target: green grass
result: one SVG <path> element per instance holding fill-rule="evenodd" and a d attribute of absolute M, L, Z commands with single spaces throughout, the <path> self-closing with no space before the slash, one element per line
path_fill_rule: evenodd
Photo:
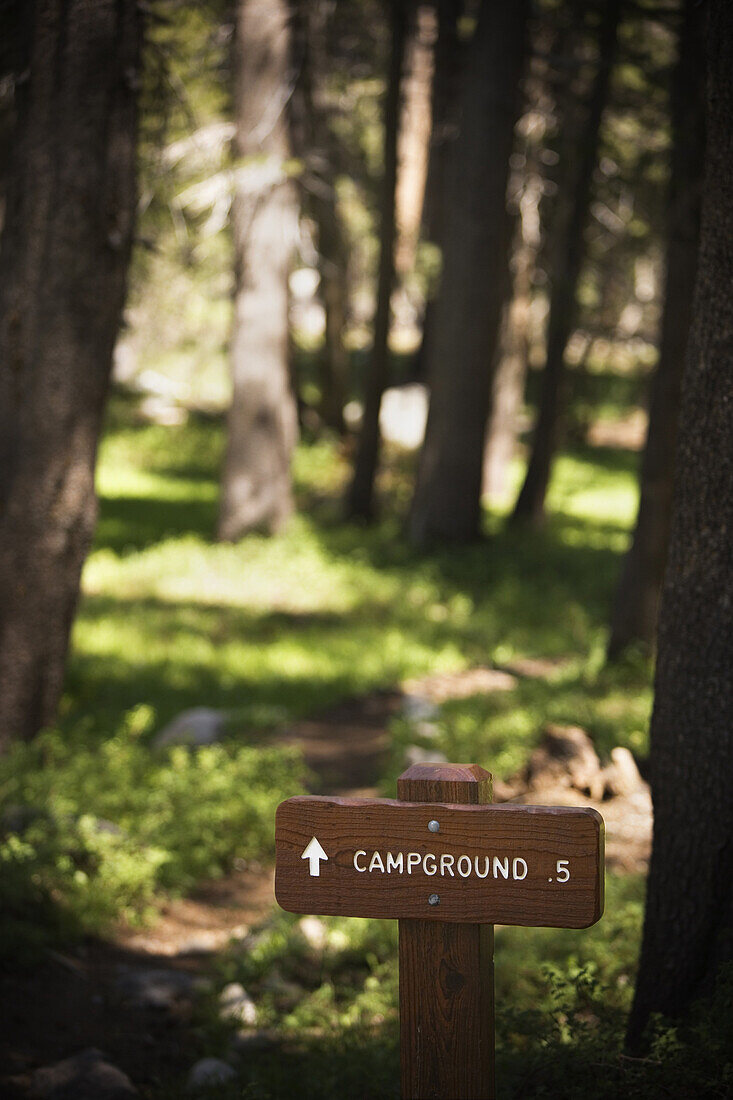
<path fill-rule="evenodd" d="M 544 677 L 518 677 L 512 689 L 444 703 L 432 743 L 451 759 L 476 761 L 505 778 L 523 765 L 547 720 L 583 725 L 603 758 L 619 743 L 644 757 L 651 695 L 648 665 L 638 661 L 611 670 L 603 663 L 608 607 L 635 506 L 635 455 L 585 448 L 560 456 L 551 489 L 549 521 L 538 536 L 506 529 L 502 510 L 486 515 L 486 540 L 471 547 L 418 555 L 404 540 L 400 513 L 409 498 L 410 461 L 391 454 L 380 484 L 388 518 L 370 529 L 340 522 L 340 495 L 349 470 L 334 443 L 302 443 L 294 464 L 299 513 L 278 539 L 253 536 L 233 545 L 214 542 L 223 430 L 216 420 L 194 420 L 177 429 L 138 423 L 130 402 L 115 397 L 101 449 L 98 476 L 100 515 L 94 549 L 86 565 L 59 727 L 0 760 L 1 878 L 4 904 L 0 935 L 6 957 L 32 963 L 43 944 L 106 928 L 114 918 L 143 919 L 162 892 L 186 890 L 203 877 L 226 873 L 235 858 L 271 859 L 274 808 L 280 799 L 303 789 L 304 775 L 297 754 L 280 746 L 276 736 L 288 723 L 347 696 L 373 691 L 425 673 L 542 658 L 550 662 Z M 609 876 L 605 917 L 590 930 L 498 929 L 496 943 L 498 1075 L 502 1097 L 725 1096 L 725 1013 L 697 1015 L 682 1033 L 661 1025 L 647 1063 L 624 1060 L 622 1041 L 641 929 L 643 882 Z M 296 1080 L 301 1097 L 396 1096 L 398 1076 L 396 930 L 394 923 L 330 919 L 323 949 L 308 947 L 294 918 L 281 913 L 217 963 L 217 986 L 241 980 L 256 1000 L 259 1025 L 278 1034 L 277 1048 L 247 1053 L 235 1083 L 217 1097 L 290 1097 Z M 206 750 L 152 751 L 149 742 L 161 725 L 185 708 L 203 705 L 227 710 L 227 737 Z M 196 1027 L 200 1050 L 225 1054 L 232 1030 L 219 1021 L 213 999 L 199 1006 Z M 404 717 L 392 724 L 393 753 L 380 785 L 392 795 L 406 745 L 421 737 Z M 180 1095 L 184 1078 L 159 1085 L 158 1100 Z"/>
<path fill-rule="evenodd" d="M 254 535 L 235 545 L 214 543 L 222 430 L 216 422 L 194 423 L 181 428 L 131 426 L 117 406 L 115 424 L 102 445 L 99 470 L 100 517 L 95 548 L 86 565 L 64 708 L 64 726 L 83 718 L 103 732 L 139 702 L 152 706 L 160 723 L 187 706 L 207 704 L 237 711 L 243 728 L 287 721 L 348 695 L 390 685 L 407 676 L 527 656 L 563 658 L 563 673 L 548 683 L 523 683 L 510 697 L 484 698 L 445 711 L 452 751 L 474 749 L 489 766 L 497 767 L 493 743 L 473 745 L 469 727 L 503 727 L 510 738 L 531 739 L 541 715 L 589 724 L 605 750 L 620 741 L 642 751 L 649 697 L 645 669 L 630 684 L 602 671 L 602 655 L 611 590 L 635 504 L 633 462 L 615 452 L 587 452 L 561 457 L 550 497 L 553 513 L 546 531 L 536 538 L 504 530 L 499 516 L 486 518 L 493 537 L 484 544 L 429 556 L 416 555 L 403 541 L 399 521 L 391 519 L 372 529 L 340 524 L 336 502 L 346 473 L 343 461 L 327 442 L 301 446 L 295 466 L 301 512 L 277 541 Z M 399 497 L 406 478 L 397 476 L 395 496 Z"/>
<path fill-rule="evenodd" d="M 648 1055 L 642 1059 L 627 1058 L 623 1049 L 625 1019 L 631 1002 L 643 905 L 643 884 L 638 875 L 609 879 L 607 913 L 602 923 L 582 932 L 558 929 L 497 928 L 496 933 L 496 1047 L 497 1091 L 502 1100 L 544 1097 L 566 1100 L 681 1097 L 728 1097 L 733 1075 L 730 1014 L 733 974 L 722 980 L 713 1002 L 696 1009 L 683 1028 L 655 1020 Z M 280 913 L 218 960 L 215 987 L 210 1002 L 199 1007 L 199 1031 L 205 1050 L 227 1057 L 233 1028 L 217 1018 L 217 992 L 226 982 L 241 981 L 257 1004 L 257 1028 L 277 1037 L 274 1047 L 250 1048 L 239 1061 L 236 1083 L 211 1095 L 279 1100 L 296 1092 L 305 1099 L 349 1095 L 375 1099 L 399 1096 L 397 930 L 395 922 L 338 918 L 321 919 L 321 944 L 306 941 L 300 919 Z M 176 1096 L 175 1084 L 160 1091 L 160 1099 Z"/>
<path fill-rule="evenodd" d="M 294 465 L 299 512 L 277 540 L 254 535 L 234 545 L 214 542 L 223 431 L 220 421 L 200 418 L 175 428 L 141 424 L 129 399 L 113 399 L 97 468 L 100 512 L 94 548 L 87 562 L 58 729 L 0 761 L 0 799 L 10 814 L 32 815 L 33 827 L 13 836 L 4 856 L 17 910 L 50 898 L 81 928 L 102 927 L 111 916 L 144 912 L 159 889 L 185 889 L 199 877 L 225 872 L 234 856 L 267 857 L 271 851 L 273 806 L 303 784 L 297 758 L 270 741 L 291 722 L 348 696 L 363 694 L 423 674 L 539 656 L 557 662 L 551 676 L 518 679 L 514 689 L 445 703 L 433 745 L 450 759 L 478 761 L 503 779 L 522 766 L 547 720 L 582 724 L 604 757 L 618 743 L 644 755 L 651 689 L 645 665 L 606 670 L 603 657 L 609 598 L 635 505 L 634 459 L 618 452 L 584 450 L 560 456 L 550 495 L 551 514 L 545 531 L 532 537 L 506 529 L 500 512 L 486 517 L 488 539 L 478 545 L 426 555 L 414 552 L 403 537 L 399 509 L 409 498 L 410 463 L 393 454 L 381 480 L 389 517 L 371 529 L 341 522 L 340 497 L 348 472 L 345 460 L 328 440 L 300 445 Z M 227 711 L 228 738 L 207 752 L 150 753 L 154 732 L 185 708 L 202 705 Z M 381 785 L 391 795 L 407 742 L 419 741 L 419 733 L 404 719 L 393 722 L 393 753 Z M 97 820 L 110 822 L 114 831 L 98 831 Z"/>

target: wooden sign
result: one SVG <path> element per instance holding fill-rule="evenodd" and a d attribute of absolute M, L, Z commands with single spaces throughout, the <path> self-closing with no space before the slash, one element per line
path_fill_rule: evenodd
<path fill-rule="evenodd" d="M 506 805 L 468 805 L 298 796 L 279 805 L 276 820 L 276 897 L 281 907 L 291 912 L 402 919 L 415 918 L 445 922 L 583 928 L 599 920 L 603 905 L 603 821 L 595 809 Z"/>
<path fill-rule="evenodd" d="M 603 906 L 603 820 L 597 812 L 587 808 L 491 805 L 491 776 L 479 765 L 416 764 L 398 778 L 398 800 L 298 797 L 280 804 L 276 818 L 276 900 L 291 912 L 395 918 L 399 920 L 401 1092 L 404 1100 L 494 1100 L 493 923 L 583 928 L 599 920 Z"/>

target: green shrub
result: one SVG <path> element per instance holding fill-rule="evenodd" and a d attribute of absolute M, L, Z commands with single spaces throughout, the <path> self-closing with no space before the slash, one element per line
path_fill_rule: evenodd
<path fill-rule="evenodd" d="M 54 907 L 86 930 L 97 930 L 114 917 L 140 918 L 158 888 L 181 891 L 200 879 L 225 873 L 235 858 L 250 859 L 272 855 L 274 810 L 279 800 L 302 790 L 302 766 L 294 750 L 219 744 L 195 750 L 177 746 L 164 753 L 153 753 L 141 740 L 155 721 L 152 709 L 142 706 L 128 713 L 114 736 L 96 745 L 83 729 L 69 736 L 47 730 L 31 743 L 16 745 L 0 762 L 0 856 L 4 902 L 20 923 Z"/>

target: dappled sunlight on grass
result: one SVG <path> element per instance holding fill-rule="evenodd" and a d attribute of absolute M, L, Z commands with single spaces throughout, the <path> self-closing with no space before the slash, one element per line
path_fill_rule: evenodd
<path fill-rule="evenodd" d="M 27 850 L 8 853 L 24 898 L 30 869 L 86 923 L 119 907 L 132 912 L 195 850 L 197 874 L 221 873 L 243 839 L 220 817 L 216 802 L 241 799 L 238 776 L 257 772 L 261 754 L 271 753 L 273 785 L 252 811 L 251 852 L 267 856 L 271 843 L 273 806 L 304 783 L 303 773 L 281 740 L 289 724 L 344 699 L 399 685 L 405 679 L 489 665 L 516 671 L 506 690 L 482 692 L 442 703 L 428 736 L 403 715 L 390 723 L 392 749 L 379 782 L 383 793 L 392 796 L 408 745 L 421 744 L 454 760 L 475 760 L 505 779 L 523 766 L 548 721 L 583 725 L 603 758 L 619 743 L 643 756 L 651 697 L 648 666 L 643 661 L 607 669 L 603 657 L 608 607 L 634 498 L 633 465 L 613 452 L 585 451 L 562 457 L 557 469 L 553 509 L 543 530 L 533 534 L 507 527 L 500 512 L 486 513 L 487 538 L 473 545 L 419 554 L 407 544 L 395 502 L 408 500 L 412 465 L 406 457 L 392 453 L 381 490 L 393 512 L 371 528 L 341 522 L 340 493 L 349 467 L 337 442 L 301 443 L 294 467 L 300 511 L 277 539 L 254 535 L 234 544 L 213 543 L 223 434 L 220 421 L 199 419 L 175 429 L 136 423 L 130 403 L 113 401 L 99 466 L 100 518 L 94 549 L 87 562 L 58 732 L 51 734 L 56 767 L 49 790 L 36 786 L 33 751 L 9 763 L 13 796 L 62 808 L 71 833 L 58 832 L 54 815 L 40 817 L 38 840 Z M 195 817 L 183 817 L 159 853 L 151 830 L 131 826 L 144 789 L 180 784 L 208 792 L 197 811 L 218 825 L 202 835 L 188 835 Z M 156 731 L 182 711 L 203 705 L 223 712 L 225 737 L 211 758 L 183 749 L 163 758 L 148 749 Z M 92 825 L 78 833 L 90 810 L 126 830 L 115 850 L 102 848 Z M 78 889 L 75 844 L 86 860 L 95 860 L 93 909 L 84 910 Z M 124 761 L 110 787 L 95 771 L 98 759 Z"/>
<path fill-rule="evenodd" d="M 209 705 L 237 712 L 246 730 L 268 709 L 284 722 L 350 695 L 393 685 L 408 676 L 529 657 L 557 659 L 559 671 L 547 680 L 521 680 L 514 691 L 457 701 L 442 708 L 443 750 L 450 757 L 476 756 L 504 775 L 521 763 L 546 719 L 584 724 L 605 752 L 619 742 L 643 751 L 649 700 L 647 669 L 620 685 L 603 667 L 602 654 L 610 596 L 635 503 L 634 456 L 596 448 L 560 457 L 554 475 L 547 526 L 533 537 L 505 527 L 500 512 L 487 515 L 488 540 L 472 546 L 419 555 L 406 543 L 398 517 L 369 528 L 343 524 L 337 517 L 348 465 L 335 440 L 300 445 L 295 462 L 296 490 L 304 509 L 277 539 L 254 535 L 234 544 L 213 543 L 224 428 L 218 420 L 196 420 L 175 429 L 133 423 L 125 402 L 115 402 L 97 476 L 102 510 L 94 549 L 85 567 L 64 721 L 86 715 L 101 731 L 137 702 L 152 704 L 161 722 L 188 706 Z M 396 499 L 406 499 L 412 463 L 396 455 L 390 476 Z"/>
<path fill-rule="evenodd" d="M 652 688 L 636 683 L 632 685 L 621 683 L 616 672 L 602 668 L 596 672 L 591 659 L 587 663 L 565 662 L 558 676 L 538 679 L 520 677 L 512 690 L 475 695 L 445 703 L 436 722 L 437 730 L 430 738 L 429 745 L 443 752 L 448 759 L 480 761 L 500 779 L 507 779 L 522 768 L 545 723 L 580 725 L 590 734 L 601 757 L 606 759 L 615 745 L 624 745 L 636 753 L 645 752 Z M 395 733 L 398 744 L 405 745 L 420 740 L 409 723 L 396 724 Z"/>
<path fill-rule="evenodd" d="M 460 664 L 461 652 L 452 640 L 436 638 L 430 625 L 423 633 L 389 622 L 383 605 L 370 605 L 350 616 L 325 612 L 290 612 L 260 613 L 231 606 L 189 602 L 183 604 L 151 598 L 127 601 L 91 595 L 85 602 L 76 627 L 72 690 L 83 692 L 83 711 L 98 710 L 109 718 L 142 700 L 153 702 L 162 721 L 183 708 L 200 704 L 256 711 L 269 700 L 276 702 L 283 719 L 297 717 L 346 695 L 370 690 L 376 685 L 396 682 L 417 671 L 426 672 Z"/>
<path fill-rule="evenodd" d="M 409 499 L 414 460 L 390 450 L 380 486 L 386 518 L 370 528 L 342 522 L 340 502 L 349 464 L 336 440 L 299 445 L 294 473 L 299 512 L 277 539 L 254 535 L 234 544 L 214 542 L 224 425 L 213 418 L 170 428 L 137 423 L 129 402 L 113 400 L 98 471 L 100 518 L 93 551 L 86 563 L 59 728 L 16 750 L 0 775 L 0 795 L 31 810 L 32 828 L 0 849 L 10 900 L 9 951 L 60 937 L 56 908 L 79 932 L 104 930 L 116 915 L 137 920 L 165 890 L 185 890 L 204 877 L 227 874 L 235 859 L 271 860 L 274 806 L 307 782 L 300 755 L 281 736 L 293 722 L 338 702 L 428 675 L 492 665 L 504 670 L 503 690 L 486 689 L 441 703 L 427 731 L 403 713 L 390 721 L 391 748 L 377 784 L 391 797 L 409 745 L 443 753 L 447 759 L 479 762 L 504 780 L 524 766 L 547 721 L 582 725 L 603 759 L 620 743 L 643 756 L 651 697 L 649 665 L 641 661 L 606 668 L 604 654 L 609 603 L 635 504 L 633 462 L 614 452 L 587 450 L 563 456 L 556 467 L 547 524 L 536 534 L 508 527 L 502 508 L 485 512 L 486 539 L 469 546 L 417 553 L 404 538 L 403 513 Z M 255 1056 L 245 1073 L 253 1087 L 276 1088 L 302 1066 L 316 1074 L 313 1095 L 339 1095 L 354 1056 L 354 1089 L 366 1096 L 364 1081 L 375 1083 L 374 1096 L 389 1095 L 396 1061 L 396 978 L 394 928 L 378 922 L 329 922 L 333 953 L 307 959 L 294 919 L 280 914 L 244 959 L 223 957 L 223 978 L 244 981 L 257 997 L 261 1025 L 277 1027 L 287 1041 L 285 1057 Z M 611 883 L 610 918 L 587 932 L 501 928 L 497 934 L 498 1037 L 505 1081 L 523 1081 L 522 1046 L 537 1034 L 533 1058 L 566 1043 L 574 1013 L 598 1013 L 598 978 L 610 1013 L 599 1025 L 619 1045 L 618 1015 L 628 1002 L 641 916 L 640 882 Z M 200 750 L 153 748 L 155 732 L 183 710 L 204 706 L 223 712 L 222 742 Z M 303 986 L 295 999 L 267 986 L 272 967 Z M 30 934 L 12 914 L 41 913 Z M 212 1035 L 223 1028 L 216 1008 Z"/>
<path fill-rule="evenodd" d="M 550 511 L 560 511 L 583 520 L 600 523 L 607 529 L 612 525 L 626 530 L 634 519 L 637 501 L 636 470 L 639 457 L 628 452 L 595 447 L 574 455 L 562 455 L 556 461 L 548 497 Z"/>

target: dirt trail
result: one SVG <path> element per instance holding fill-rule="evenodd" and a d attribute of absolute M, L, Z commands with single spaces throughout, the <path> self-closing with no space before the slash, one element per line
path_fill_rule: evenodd
<path fill-rule="evenodd" d="M 382 772 L 389 747 L 388 723 L 402 711 L 403 692 L 393 690 L 376 692 L 371 695 L 344 700 L 313 718 L 302 720 L 293 725 L 283 737 L 285 743 L 296 745 L 301 749 L 306 764 L 312 776 L 311 793 L 359 796 L 373 795 Z"/>
<path fill-rule="evenodd" d="M 0 1031 L 0 1095 L 11 1100 L 29 1096 L 32 1071 L 90 1047 L 100 1048 L 143 1092 L 157 1081 L 173 1079 L 206 1052 L 199 1050 L 191 1022 L 191 997 L 175 998 L 165 1009 L 124 998 L 124 985 L 156 975 L 201 977 L 209 971 L 211 954 L 246 936 L 248 929 L 266 917 L 274 905 L 273 869 L 252 863 L 222 879 L 202 884 L 190 897 L 171 900 L 161 906 L 156 922 L 144 930 L 120 926 L 111 941 L 89 940 L 67 952 L 44 951 L 32 972 L 20 971 L 0 975 L 0 999 L 4 1007 L 3 1027 Z M 312 779 L 312 793 L 373 794 L 388 747 L 388 723 L 401 707 L 401 692 L 378 692 L 362 699 L 346 700 L 321 715 L 295 724 L 283 740 L 301 745 Z"/>
<path fill-rule="evenodd" d="M 251 926 L 266 917 L 274 903 L 272 869 L 252 864 L 236 870 L 224 880 L 203 884 L 192 896 L 164 903 L 154 924 L 143 930 L 119 927 L 112 942 L 90 941 L 67 953 L 46 952 L 34 972 L 0 975 L 0 997 L 6 1009 L 0 1040 L 0 1096 L 27 1097 L 31 1071 L 89 1047 L 99 1047 L 130 1076 L 142 1092 L 156 1081 L 172 1080 L 201 1055 L 191 1023 L 191 998 L 174 999 L 164 1011 L 152 1005 L 141 1006 L 119 994 L 121 978 L 129 983 L 153 973 L 181 981 L 208 973 L 211 955 L 233 940 L 243 940 Z M 300 745 L 312 777 L 311 792 L 350 795 L 374 795 L 390 746 L 389 723 L 410 701 L 432 705 L 480 691 L 512 690 L 518 675 L 551 675 L 552 668 L 479 669 L 410 681 L 399 689 L 343 701 L 319 715 L 293 724 L 282 741 Z M 584 793 L 562 776 L 548 774 L 497 786 L 497 800 L 597 805 L 607 820 L 609 865 L 627 871 L 644 869 L 648 856 L 651 830 L 651 808 L 647 788 L 643 784 L 626 799 L 603 800 L 602 788 Z"/>

